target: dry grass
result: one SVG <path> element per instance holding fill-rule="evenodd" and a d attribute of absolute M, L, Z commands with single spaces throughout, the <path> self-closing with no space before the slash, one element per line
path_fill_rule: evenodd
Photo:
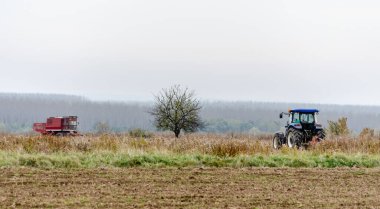
<path fill-rule="evenodd" d="M 227 135 L 203 134 L 195 134 L 187 135 L 177 139 L 169 135 L 157 135 L 150 138 L 137 138 L 127 135 L 112 135 L 92 136 L 70 137 L 34 136 L 24 136 L 4 135 L 0 137 L 0 150 L 30 153 L 80 152 L 95 152 L 100 151 L 123 152 L 163 153 L 188 154 L 205 154 L 223 157 L 231 157 L 241 155 L 253 155 L 257 154 L 266 155 L 282 152 L 283 153 L 294 152 L 285 147 L 278 151 L 271 148 L 271 136 L 264 136 L 253 138 L 242 135 L 235 136 Z M 377 138 L 347 138 L 334 138 L 328 139 L 314 146 L 308 148 L 307 152 L 315 154 L 325 154 L 338 153 L 353 154 L 357 153 L 364 154 L 376 154 L 380 153 L 380 140 Z"/>
<path fill-rule="evenodd" d="M 198 134 L 186 135 L 178 139 L 168 135 L 156 135 L 151 138 L 137 138 L 127 135 L 113 135 L 70 137 L 28 136 L 21 136 L 3 135 L 0 139 L 0 167 L 9 166 L 23 166 L 47 168 L 96 168 L 105 166 L 118 167 L 151 166 L 173 166 L 177 167 L 198 166 L 225 167 L 332 167 L 380 167 L 380 140 L 375 138 L 359 139 L 342 138 L 330 139 L 304 150 L 291 149 L 284 147 L 280 150 L 273 150 L 270 136 L 263 136 L 259 138 L 253 138 L 242 136 Z"/>

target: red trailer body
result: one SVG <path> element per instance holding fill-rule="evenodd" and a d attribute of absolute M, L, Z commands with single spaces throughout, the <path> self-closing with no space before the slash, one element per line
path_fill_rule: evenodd
<path fill-rule="evenodd" d="M 45 134 L 46 134 L 46 123 L 34 123 L 33 126 L 33 130 L 40 133 Z"/>
<path fill-rule="evenodd" d="M 54 135 L 63 135 L 61 136 L 70 135 L 76 135 L 78 134 L 77 129 L 78 124 L 77 120 L 77 116 L 65 116 L 63 117 L 49 117 L 46 122 L 47 123 L 34 123 L 33 126 L 33 130 L 40 133 L 44 135 L 49 135 L 47 134 Z"/>
<path fill-rule="evenodd" d="M 51 117 L 47 119 L 46 126 L 46 131 L 61 131 L 63 128 L 62 119 L 64 118 L 53 117 Z"/>

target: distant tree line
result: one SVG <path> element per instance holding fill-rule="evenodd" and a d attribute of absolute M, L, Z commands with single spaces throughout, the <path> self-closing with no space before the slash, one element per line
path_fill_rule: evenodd
<path fill-rule="evenodd" d="M 154 118 L 149 112 L 153 109 L 154 102 L 95 102 L 82 97 L 63 95 L 31 94 L 6 94 L 4 93 L 0 95 L 0 132 L 15 132 L 19 133 L 31 131 L 32 124 L 35 122 L 44 122 L 48 116 L 78 115 L 80 124 L 79 127 L 82 132 L 108 131 L 116 132 L 127 132 L 137 128 L 150 131 L 155 131 Z M 207 132 L 225 133 L 232 132 L 257 132 L 272 133 L 278 130 L 285 125 L 287 119 L 279 119 L 278 114 L 291 108 L 317 108 L 321 111 L 319 117 L 319 121 L 327 128 L 329 125 L 328 121 L 335 121 L 343 117 L 347 118 L 349 129 L 355 133 L 359 134 L 364 128 L 368 128 L 371 135 L 371 129 L 380 130 L 380 107 L 374 106 L 353 106 L 277 103 L 245 102 L 214 102 L 200 101 L 202 108 L 199 113 L 205 125 L 200 131 Z"/>

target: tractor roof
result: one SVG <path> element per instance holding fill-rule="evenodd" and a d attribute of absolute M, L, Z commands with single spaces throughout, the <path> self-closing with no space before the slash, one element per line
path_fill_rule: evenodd
<path fill-rule="evenodd" d="M 293 110 L 289 110 L 289 112 L 293 112 L 306 113 L 315 113 L 320 111 L 316 109 L 291 109 Z"/>

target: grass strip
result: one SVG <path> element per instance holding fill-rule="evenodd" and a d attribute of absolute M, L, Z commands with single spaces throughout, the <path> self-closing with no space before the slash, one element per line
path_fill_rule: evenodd
<path fill-rule="evenodd" d="M 203 166 L 208 167 L 293 167 L 297 168 L 318 167 L 325 168 L 348 167 L 362 167 L 369 168 L 380 167 L 380 155 L 354 154 L 341 154 L 343 153 L 317 155 L 306 152 L 302 152 L 294 154 L 284 154 L 280 153 L 265 155 L 242 155 L 231 157 L 223 157 L 211 155 L 199 154 L 171 154 L 153 153 L 133 154 L 113 152 L 92 153 L 72 152 L 74 153 L 67 152 L 46 154 L 42 153 L 28 153 L 0 151 L 0 167 L 25 167 L 48 168 L 88 168 L 111 167 L 199 167 Z"/>

